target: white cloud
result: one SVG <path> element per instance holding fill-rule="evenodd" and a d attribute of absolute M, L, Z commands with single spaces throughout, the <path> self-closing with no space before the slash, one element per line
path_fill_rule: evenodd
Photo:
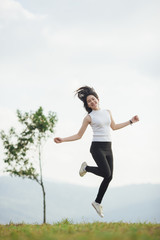
<path fill-rule="evenodd" d="M 115 52 L 119 53 L 125 50 L 124 54 L 129 54 L 128 51 L 134 53 L 136 49 L 137 53 L 138 52 L 146 50 L 155 49 L 159 42 L 155 35 L 150 35 L 146 32 L 142 32 L 141 29 L 133 31 L 133 29 L 126 29 L 122 28 L 118 29 L 118 28 L 113 31 L 107 30 L 107 28 L 105 32 L 94 30 L 96 31 L 89 31 L 86 29 L 77 28 L 65 29 L 60 30 L 53 33 L 51 28 L 47 28 L 42 31 L 44 35 L 50 44 L 50 46 L 64 47 L 66 51 L 68 47 L 72 48 L 73 52 L 77 47 L 81 51 L 83 48 L 84 50 L 89 49 L 103 51 L 107 51 L 115 53 Z"/>
<path fill-rule="evenodd" d="M 44 15 L 37 15 L 32 13 L 24 8 L 23 7 L 18 1 L 12 0 L 0 0 L 0 19 L 7 21 L 22 20 L 20 19 L 35 20 L 40 19 L 44 17 Z"/>
<path fill-rule="evenodd" d="M 141 121 L 135 126 L 121 130 L 113 134 L 114 149 L 116 162 L 114 184 L 146 182 L 150 172 L 150 159 L 153 155 L 150 182 L 158 181 L 159 177 L 157 169 L 159 156 L 158 145 L 158 135 L 160 115 L 158 105 L 160 84 L 155 75 L 155 67 L 159 62 L 159 18 L 158 11 L 152 2 L 144 6 L 141 0 L 133 3 L 127 1 L 124 8 L 124 1 L 114 4 L 108 1 L 94 1 L 98 9 L 86 1 L 78 2 L 80 9 L 75 5 L 68 9 L 69 1 L 64 1 L 63 7 L 58 1 L 47 3 L 39 2 L 35 12 L 35 7 L 31 0 L 27 11 L 18 1 L 8 0 L 4 1 L 0 0 L 0 17 L 2 21 L 0 26 L 1 34 L 0 44 L 1 52 L 0 58 L 1 108 L 1 128 L 6 129 L 15 123 L 15 112 L 17 108 L 23 111 L 33 110 L 42 105 L 45 110 L 57 111 L 59 120 L 56 129 L 56 135 L 65 136 L 75 133 L 79 128 L 85 113 L 82 103 L 78 98 L 74 98 L 74 90 L 83 85 L 93 86 L 99 94 L 102 108 L 109 108 L 112 112 L 116 122 L 126 121 L 133 114 L 139 114 Z M 52 142 L 46 146 L 45 152 L 44 174 L 55 179 L 86 184 L 95 186 L 99 180 L 94 176 L 88 175 L 86 180 L 82 181 L 77 174 L 82 160 L 86 158 L 90 165 L 94 163 L 89 152 L 89 147 L 92 133 L 89 129 L 81 142 L 68 143 L 58 146 Z M 35 21 L 41 18 L 44 6 L 45 12 L 50 16 L 44 21 Z M 129 160 L 132 166 L 133 170 L 137 172 L 136 178 L 130 167 Z M 58 173 L 62 171 L 63 177 Z M 107 7 L 102 9 L 102 4 Z M 144 165 L 147 169 L 143 172 Z M 64 173 L 67 168 L 67 174 Z M 25 2 L 26 7 L 28 2 Z M 90 12 L 88 17 L 89 8 Z"/>

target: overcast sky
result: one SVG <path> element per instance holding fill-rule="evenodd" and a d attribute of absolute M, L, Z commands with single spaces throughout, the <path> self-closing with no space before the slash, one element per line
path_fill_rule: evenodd
<path fill-rule="evenodd" d="M 160 133 L 160 65 L 160 0 L 150 0 L 109 0 L 47 0 L 43 1 L 37 0 L 0 0 L 0 123 L 0 128 L 7 131 L 12 126 L 16 126 L 16 109 L 24 111 L 37 110 L 39 106 L 43 107 L 46 113 L 50 111 L 56 112 L 59 119 L 55 131 L 55 136 L 64 137 L 77 133 L 86 114 L 82 103 L 74 95 L 75 90 L 85 84 L 95 88 L 100 98 L 100 108 L 110 109 L 116 123 L 127 121 L 136 114 L 140 117 L 140 122 L 117 131 L 112 132 L 114 163 L 114 178 L 111 186 L 127 185 L 133 183 L 160 183 L 160 155 L 159 151 L 160 147 L 159 137 Z M 78 174 L 81 163 L 85 161 L 90 165 L 95 165 L 89 152 L 92 136 L 90 125 L 81 140 L 74 142 L 56 144 L 51 140 L 45 145 L 43 153 L 43 168 L 45 178 L 57 181 L 94 186 L 99 185 L 102 179 L 90 174 L 82 178 Z M 0 174 L 3 174 L 3 152 L 2 143 L 0 143 Z"/>

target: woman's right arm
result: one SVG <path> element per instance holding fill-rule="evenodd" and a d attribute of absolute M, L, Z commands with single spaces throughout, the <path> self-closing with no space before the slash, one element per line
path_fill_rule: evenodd
<path fill-rule="evenodd" d="M 88 114 L 84 119 L 81 127 L 77 134 L 64 138 L 62 138 L 58 137 L 54 138 L 54 140 L 56 143 L 60 143 L 64 142 L 73 141 L 81 139 L 88 126 L 88 125 L 91 121 L 90 117 Z"/>

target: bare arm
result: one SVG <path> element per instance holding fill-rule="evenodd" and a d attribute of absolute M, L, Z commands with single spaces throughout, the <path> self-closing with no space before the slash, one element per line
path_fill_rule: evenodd
<path fill-rule="evenodd" d="M 117 130 L 125 127 L 131 124 L 130 120 L 127 121 L 119 124 L 116 124 L 113 119 L 111 112 L 109 111 L 111 119 L 111 125 L 110 125 L 113 130 Z M 135 122 L 139 121 L 139 117 L 137 115 L 131 118 L 132 123 L 137 123 Z"/>
<path fill-rule="evenodd" d="M 60 143 L 65 142 L 78 140 L 82 137 L 87 128 L 87 127 L 90 122 L 90 117 L 88 114 L 84 119 L 81 127 L 77 134 L 64 138 L 62 138 L 58 137 L 54 138 L 54 140 L 56 143 Z"/>

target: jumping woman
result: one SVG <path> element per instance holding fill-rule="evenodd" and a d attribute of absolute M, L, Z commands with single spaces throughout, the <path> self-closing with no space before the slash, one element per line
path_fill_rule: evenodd
<path fill-rule="evenodd" d="M 112 179 L 113 173 L 113 162 L 112 147 L 110 131 L 110 126 L 113 130 L 117 130 L 139 121 L 138 116 L 134 116 L 129 120 L 125 122 L 118 124 L 115 123 L 110 110 L 102 109 L 99 106 L 99 98 L 97 94 L 94 89 L 87 86 L 84 86 L 75 91 L 79 99 L 84 103 L 84 107 L 88 113 L 84 119 L 81 127 L 77 134 L 64 138 L 57 137 L 53 139 L 56 143 L 60 143 L 64 142 L 73 141 L 81 139 L 89 124 L 90 124 L 93 130 L 93 138 L 90 149 L 90 152 L 97 166 L 88 166 L 86 162 L 83 162 L 80 168 L 79 173 L 81 177 L 85 175 L 88 172 L 92 173 L 103 178 L 102 182 L 99 188 L 97 196 L 95 200 L 92 205 L 100 216 L 104 217 L 102 208 L 101 203 L 109 184 Z"/>

